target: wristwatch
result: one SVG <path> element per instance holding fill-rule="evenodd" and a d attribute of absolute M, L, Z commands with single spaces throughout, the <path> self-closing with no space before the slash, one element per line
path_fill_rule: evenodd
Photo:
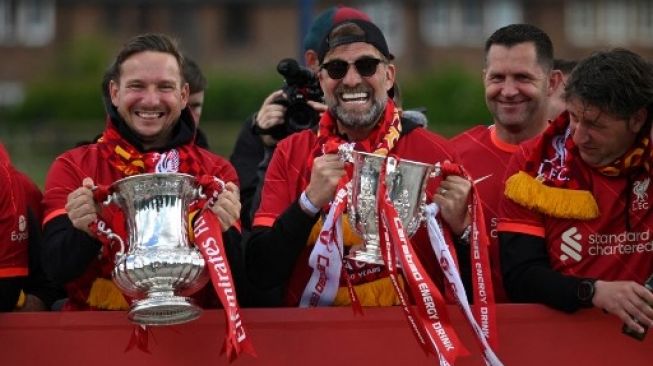
<path fill-rule="evenodd" d="M 579 301 L 583 307 L 592 307 L 593 305 L 592 300 L 594 296 L 595 292 L 595 285 L 596 279 L 582 279 L 579 283 L 577 287 L 577 297 Z"/>

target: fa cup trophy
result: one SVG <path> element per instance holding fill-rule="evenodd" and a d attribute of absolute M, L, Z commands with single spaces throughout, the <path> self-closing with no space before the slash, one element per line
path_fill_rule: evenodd
<path fill-rule="evenodd" d="M 196 179 L 188 174 L 172 173 L 154 173 L 131 176 L 117 181 L 110 187 L 112 191 L 104 205 L 115 204 L 121 209 L 125 217 L 128 236 L 127 240 L 127 251 L 122 250 L 116 254 L 113 276 L 114 281 L 124 294 L 134 299 L 128 314 L 130 320 L 141 325 L 167 325 L 184 323 L 196 319 L 202 311 L 187 297 L 203 287 L 209 279 L 205 267 L 205 262 L 200 252 L 189 240 L 189 205 L 201 195 Z"/>

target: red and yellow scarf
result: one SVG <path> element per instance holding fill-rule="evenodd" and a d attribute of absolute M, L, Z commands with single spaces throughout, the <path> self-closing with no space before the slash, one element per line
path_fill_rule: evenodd
<path fill-rule="evenodd" d="M 394 102 L 388 98 L 384 114 L 379 122 L 370 133 L 367 139 L 355 142 L 354 150 L 372 153 L 385 156 L 393 149 L 401 134 L 401 128 L 399 110 L 395 108 Z M 343 136 L 338 133 L 337 119 L 329 112 L 323 114 L 319 124 L 318 138 L 312 152 L 309 157 L 307 172 L 309 179 L 313 163 L 315 158 L 324 154 L 337 153 L 339 146 L 343 143 L 349 142 Z"/>
<path fill-rule="evenodd" d="M 589 177 L 583 175 L 581 167 L 582 161 L 572 138 L 568 113 L 564 113 L 549 124 L 525 164 L 523 169 L 506 180 L 505 194 L 508 198 L 521 205 L 553 217 L 586 220 L 598 217 L 599 213 L 598 205 L 591 192 Z M 648 133 L 643 133 L 623 156 L 606 166 L 595 169 L 600 173 L 607 176 L 629 176 L 641 171 L 649 172 L 653 151 Z"/>
<path fill-rule="evenodd" d="M 393 149 L 400 137 L 402 129 L 399 112 L 392 100 L 388 100 L 383 114 L 376 125 L 365 140 L 355 142 L 354 150 L 368 152 L 385 156 Z M 320 121 L 317 140 L 308 158 L 306 173 L 303 178 L 306 185 L 310 179 L 310 175 L 314 159 L 324 154 L 330 154 L 337 153 L 339 145 L 350 142 L 345 137 L 338 133 L 337 121 L 335 116 L 328 112 L 323 114 Z M 381 282 L 378 275 L 371 275 L 356 279 L 352 284 L 356 286 L 356 291 L 363 305 L 392 305 L 396 302 L 394 292 L 387 276 L 383 274 Z M 343 245 L 348 246 L 362 244 L 362 239 L 351 227 L 344 214 L 340 219 L 343 225 Z M 333 302 L 336 306 L 349 305 L 351 301 L 347 287 L 340 287 Z M 314 226 L 306 244 L 313 246 L 323 227 L 323 219 L 320 219 Z M 340 191 L 350 180 L 353 174 L 351 165 L 346 165 L 347 174 L 341 180 L 336 191 Z M 343 273 L 341 279 L 349 280 L 349 276 Z M 330 207 L 328 205 L 323 208 L 324 212 L 328 213 Z M 376 265 L 366 265 L 372 268 Z"/>
<path fill-rule="evenodd" d="M 194 157 L 197 153 L 193 144 L 187 144 L 176 147 L 165 152 L 148 152 L 142 153 L 122 137 L 113 124 L 109 121 L 105 130 L 97 142 L 98 151 L 107 164 L 120 174 L 120 178 L 144 173 L 159 172 L 173 172 L 182 171 L 197 177 L 203 175 L 204 169 L 199 165 Z M 110 279 L 114 265 L 113 260 L 100 260 L 96 271 L 88 271 L 79 279 L 70 283 L 66 287 L 69 292 L 76 293 L 78 298 L 87 298 L 87 304 L 93 308 L 112 310 L 127 310 L 129 306 L 123 295 Z M 110 219 L 110 227 L 114 228 L 120 237 L 125 237 L 122 214 L 116 210 L 111 210 Z M 117 247 L 103 246 L 102 253 L 102 258 L 114 258 Z M 88 295 L 84 295 L 86 286 L 91 286 Z"/>
<path fill-rule="evenodd" d="M 194 157 L 197 154 L 195 145 L 191 144 L 182 145 L 163 153 L 153 151 L 142 153 L 120 136 L 119 132 L 114 127 L 110 123 L 96 144 L 101 154 L 106 160 L 106 162 L 125 177 L 137 174 L 167 171 L 181 171 L 196 176 L 202 175 L 203 170 Z"/>

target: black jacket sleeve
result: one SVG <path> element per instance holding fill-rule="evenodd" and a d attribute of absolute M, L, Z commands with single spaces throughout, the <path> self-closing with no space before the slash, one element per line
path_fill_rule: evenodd
<path fill-rule="evenodd" d="M 41 258 L 44 272 L 54 282 L 62 285 L 83 274 L 90 262 L 99 254 L 101 247 L 101 243 L 84 232 L 75 228 L 72 223 L 66 215 L 60 215 L 47 223 L 44 228 Z"/>
<path fill-rule="evenodd" d="M 254 216 L 260 205 L 261 199 L 261 195 L 265 180 L 265 176 L 271 159 L 277 145 L 270 147 L 264 146 L 264 155 L 262 159 L 257 168 L 256 188 L 253 194 L 246 203 L 249 207 L 242 213 L 248 215 L 247 219 L 250 223 L 253 222 Z M 251 230 L 251 223 L 249 229 Z"/>
<path fill-rule="evenodd" d="M 507 293 L 513 302 L 530 303 L 541 303 L 566 312 L 574 312 L 583 306 L 577 295 L 577 289 L 582 278 L 563 275 L 552 268 L 544 239 L 539 237 L 524 234 L 508 233 L 499 233 L 500 247 L 500 258 L 504 284 Z"/>
<path fill-rule="evenodd" d="M 247 307 L 247 291 L 248 286 L 246 282 L 245 264 L 242 247 L 242 236 L 240 232 L 232 226 L 225 232 L 223 232 L 223 241 L 227 258 L 231 271 L 239 303 Z"/>
<path fill-rule="evenodd" d="M 255 227 L 245 244 L 246 266 L 248 277 L 254 286 L 267 289 L 284 284 L 290 276 L 298 258 L 302 251 L 306 246 L 306 242 L 314 225 L 318 221 L 319 214 L 312 217 L 303 212 L 297 200 L 292 204 L 275 220 L 273 227 Z"/>
<path fill-rule="evenodd" d="M 471 247 L 469 243 L 461 241 L 458 237 L 454 241 L 454 247 L 458 261 L 458 268 L 465 291 L 468 299 L 470 303 L 473 303 L 474 299 L 472 279 L 471 264 L 470 251 L 471 253 Z"/>
<path fill-rule="evenodd" d="M 45 305 L 48 310 L 56 300 L 64 298 L 66 294 L 62 286 L 56 284 L 47 277 L 43 270 L 41 257 L 42 251 L 42 238 L 40 224 L 29 208 L 28 211 L 28 220 L 29 246 L 29 274 L 25 284 L 24 292 L 35 296 L 41 300 Z"/>
<path fill-rule="evenodd" d="M 230 157 L 230 161 L 236 170 L 240 184 L 241 210 L 241 222 L 243 229 L 247 231 L 251 229 L 251 219 L 250 212 L 256 209 L 252 209 L 252 204 L 259 181 L 258 166 L 264 158 L 265 151 L 263 142 L 259 136 L 254 134 L 251 128 L 255 115 L 253 115 L 245 121 L 235 143 L 233 152 Z"/>
<path fill-rule="evenodd" d="M 35 296 L 43 302 L 48 310 L 55 301 L 65 297 L 65 292 L 62 286 L 57 285 L 46 276 L 43 270 L 42 261 L 42 240 L 40 224 L 33 213 L 28 207 L 27 213 L 28 233 L 29 273 L 27 277 L 19 277 L 4 279 L 0 280 L 0 311 L 10 311 L 14 309 L 21 290 L 28 294 Z"/>
<path fill-rule="evenodd" d="M 0 278 L 0 312 L 8 312 L 12 311 L 15 307 L 19 297 L 22 288 L 25 282 L 25 277 L 10 277 L 6 278 Z"/>

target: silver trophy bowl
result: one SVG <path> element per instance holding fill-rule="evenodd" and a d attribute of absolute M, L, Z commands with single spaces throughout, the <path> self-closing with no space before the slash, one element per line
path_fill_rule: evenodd
<path fill-rule="evenodd" d="M 386 183 L 388 194 L 408 236 L 413 236 L 424 219 L 424 212 L 426 197 L 425 188 L 435 166 L 408 160 L 398 160 L 392 157 L 386 157 L 379 155 L 345 149 L 340 150 L 345 160 L 353 163 L 353 176 L 348 194 L 348 215 L 351 226 L 364 238 L 364 248 L 349 254 L 347 258 L 367 263 L 384 264 L 379 244 L 377 196 L 378 182 L 382 164 L 386 163 Z"/>
<path fill-rule="evenodd" d="M 202 288 L 209 279 L 201 253 L 189 242 L 189 205 L 200 195 L 195 178 L 187 174 L 173 173 L 155 173 L 131 176 L 117 181 L 112 185 L 113 192 L 104 204 L 116 204 L 124 213 L 128 235 L 128 251 L 116 254 L 113 280 L 123 293 L 134 299 L 128 314 L 130 320 L 141 325 L 168 325 L 184 323 L 199 318 L 201 310 L 188 296 Z"/>

